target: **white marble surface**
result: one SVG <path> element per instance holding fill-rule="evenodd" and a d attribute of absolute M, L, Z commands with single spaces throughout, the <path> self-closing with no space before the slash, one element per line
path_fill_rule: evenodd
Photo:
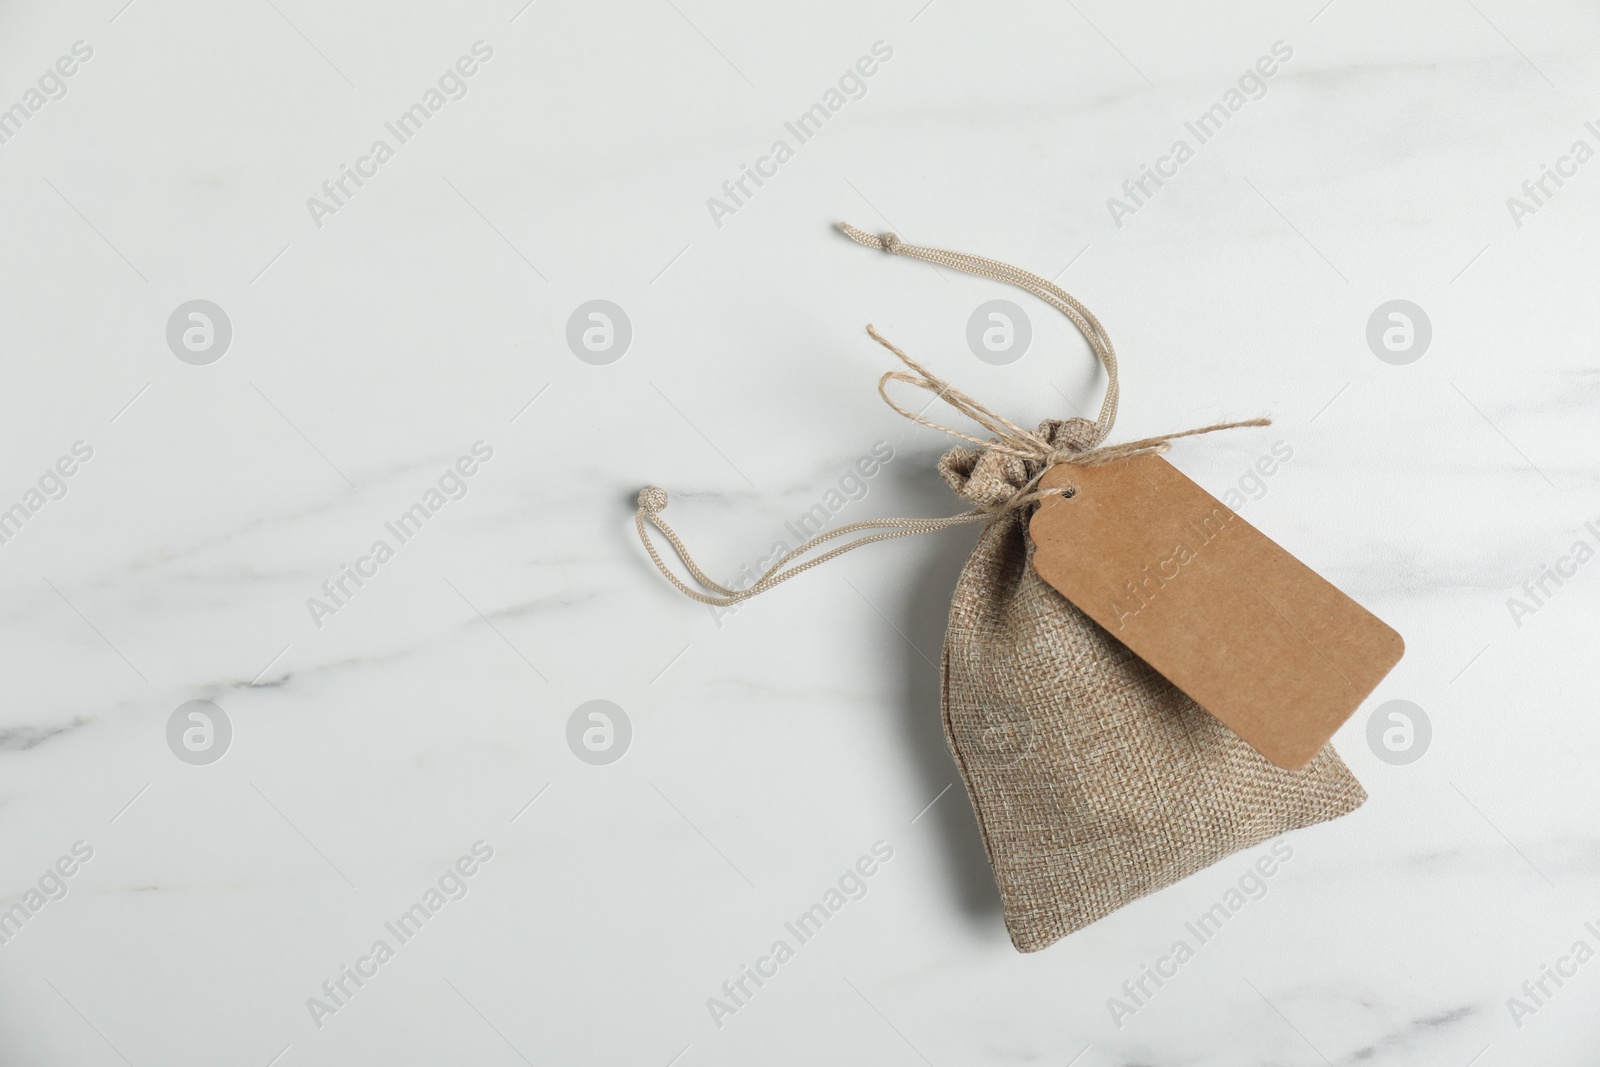
<path fill-rule="evenodd" d="M 19 102 L 78 40 L 93 51 L 0 148 L 1 506 L 10 507 L 80 440 L 94 453 L 0 550 L 0 903 L 28 914 L 0 951 L 0 1063 L 89 1065 L 614 1064 L 1542 1065 L 1594 1062 L 1600 962 L 1589 963 L 1520 1021 L 1506 1003 L 1600 924 L 1595 626 L 1600 564 L 1586 564 L 1518 625 L 1506 603 L 1600 520 L 1595 422 L 1600 163 L 1588 162 L 1517 226 L 1505 202 L 1599 121 L 1593 6 L 1477 0 L 1323 3 L 744 5 L 701 0 L 403 5 L 102 0 L 0 8 L 0 108 Z M 1101 379 L 1068 324 L 1023 293 L 860 249 L 828 228 L 836 218 L 1055 274 L 1104 318 L 1124 361 L 1120 439 L 1266 412 L 1277 424 L 1182 444 L 1177 465 L 1219 494 L 1280 440 L 1294 451 L 1243 513 L 1402 631 L 1409 654 L 1335 741 L 1373 797 L 1356 815 L 1290 836 L 1293 860 L 1120 1028 L 1106 1004 L 1242 877 L 1256 853 L 1238 856 L 1031 957 L 1009 947 L 966 798 L 939 735 L 935 670 L 945 606 L 970 530 L 851 554 L 717 620 L 657 577 L 632 534 L 632 495 L 649 482 L 674 492 L 671 516 L 716 573 L 735 576 L 881 440 L 895 455 L 834 521 L 956 510 L 931 468 L 946 441 L 893 415 L 873 392 L 886 358 L 861 333 L 868 320 L 965 388 L 1024 422 L 1097 404 Z M 894 851 L 854 900 L 719 1029 L 706 1002 L 879 840 Z M 319 628 L 306 604 L 479 440 L 493 458 Z M 1119 229 L 1105 204 L 1281 40 L 1293 57 Z M 493 50 L 464 87 L 318 226 L 306 203 L 479 40 Z M 881 40 L 893 56 L 719 228 L 705 204 Z M 1003 368 L 979 362 L 963 339 L 971 310 L 995 297 L 1023 303 L 1036 333 L 1028 355 Z M 1391 767 L 1367 748 L 1368 711 L 1391 698 L 1417 702 L 1435 731 L 1420 761 Z M 1434 339 L 1420 362 L 1388 366 L 1367 349 L 1368 315 L 1396 297 L 1426 309 Z M 590 366 L 566 347 L 568 315 L 595 297 L 625 308 L 634 338 L 620 362 Z M 625 708 L 634 737 L 620 762 L 591 767 L 568 750 L 567 718 L 593 698 Z M 180 362 L 163 335 L 173 309 L 194 298 L 222 306 L 234 336 L 218 362 Z M 168 750 L 167 720 L 187 700 L 215 701 L 234 730 L 224 758 L 194 767 Z M 494 853 L 408 943 L 385 930 L 478 841 Z M 306 1001 L 383 938 L 396 952 L 333 1014 L 314 1021 Z M 81 841 L 62 900 L 27 894 Z"/>

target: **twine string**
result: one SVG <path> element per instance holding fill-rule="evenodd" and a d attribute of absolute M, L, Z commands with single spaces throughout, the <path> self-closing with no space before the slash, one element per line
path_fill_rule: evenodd
<path fill-rule="evenodd" d="M 743 588 L 730 588 L 711 579 L 695 561 L 682 540 L 661 516 L 669 498 L 660 487 L 649 486 L 639 493 L 635 529 L 657 569 L 681 592 L 698 602 L 718 607 L 730 607 L 856 548 L 888 540 L 934 532 L 969 523 L 991 521 L 1054 495 L 1072 495 L 1070 488 L 1037 489 L 1041 478 L 1056 464 L 1089 465 L 1167 452 L 1172 440 L 1240 427 L 1269 425 L 1266 418 L 1217 423 L 1193 429 L 1106 446 L 1102 445 L 1115 420 L 1120 394 L 1115 351 L 1101 323 L 1079 301 L 1043 277 L 988 258 L 905 244 L 893 233 L 875 235 L 841 222 L 838 229 L 860 244 L 1014 285 L 1038 296 L 1065 315 L 1083 335 L 1107 372 L 1107 388 L 1097 420 L 1070 419 L 1064 447 L 1017 425 L 928 370 L 868 325 L 866 332 L 910 369 L 884 372 L 878 383 L 879 395 L 889 407 L 908 420 L 1037 467 L 1035 473 L 1004 502 L 941 518 L 888 518 L 859 521 L 810 538 L 770 565 L 755 582 Z M 924 390 L 987 431 L 988 438 L 977 437 L 904 408 L 888 394 L 889 382 L 900 382 Z M 666 539 L 700 589 L 692 587 L 669 568 L 650 537 L 648 526 L 654 526 Z M 833 547 L 809 560 L 795 562 L 826 543 L 871 529 L 877 531 Z"/>

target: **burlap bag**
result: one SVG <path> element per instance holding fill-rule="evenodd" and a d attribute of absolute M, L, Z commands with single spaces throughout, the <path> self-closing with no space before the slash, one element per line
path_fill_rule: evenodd
<path fill-rule="evenodd" d="M 943 655 L 942 710 L 945 735 L 971 799 L 997 884 L 1009 935 L 1019 951 L 1035 951 L 1133 901 L 1273 836 L 1349 813 L 1367 796 L 1330 745 L 1300 771 L 1283 770 L 1268 761 L 1065 599 L 1035 573 L 1027 507 L 1013 510 L 986 525 L 955 586 Z M 961 447 L 944 455 L 938 469 L 956 494 L 979 506 L 1006 500 L 1038 473 L 1010 457 Z M 1056 445 L 1072 424 L 1049 420 L 1039 434 Z"/>
<path fill-rule="evenodd" d="M 976 521 L 985 525 L 954 589 L 942 661 L 942 715 L 945 734 L 975 811 L 1011 938 L 1019 951 L 1034 952 L 1131 902 L 1275 835 L 1337 817 L 1359 807 L 1367 795 L 1329 745 L 1301 770 L 1281 770 L 1183 694 L 1037 575 L 1028 523 L 1041 498 L 1064 490 L 1037 490 L 1040 477 L 1054 463 L 1094 463 L 1164 451 L 1172 438 L 1266 422 L 1227 423 L 1114 446 L 1101 445 L 1115 418 L 1118 396 L 1116 356 L 1102 326 L 1083 305 L 1045 279 L 994 260 L 913 246 L 840 225 L 858 243 L 1017 285 L 1061 310 L 1085 336 L 1108 372 L 1106 396 L 1098 419 L 1046 420 L 1036 432 L 1023 430 L 932 374 L 871 329 L 867 331 L 910 369 L 884 374 L 879 393 L 896 412 L 977 445 L 952 449 L 939 461 L 940 474 L 973 510 L 943 519 L 870 519 L 821 534 L 792 550 L 747 588 L 727 588 L 706 576 L 662 517 L 667 493 L 653 486 L 641 492 L 635 526 L 655 566 L 682 592 L 701 603 L 731 606 L 859 546 Z M 898 405 L 884 389 L 893 380 L 927 390 L 990 433 L 980 438 L 939 424 Z M 650 539 L 649 526 L 663 533 L 700 588 L 692 588 L 667 567 Z M 828 541 L 859 533 L 865 535 L 806 559 Z"/>

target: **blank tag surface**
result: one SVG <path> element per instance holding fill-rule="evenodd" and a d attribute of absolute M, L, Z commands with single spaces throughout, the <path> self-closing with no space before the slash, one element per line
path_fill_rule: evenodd
<path fill-rule="evenodd" d="M 1051 586 L 1274 764 L 1292 770 L 1306 765 L 1400 659 L 1404 646 L 1399 634 L 1276 544 L 1159 456 L 1149 455 L 1092 466 L 1059 464 L 1046 474 L 1039 488 L 1075 487 L 1074 496 L 1046 498 L 1030 522 L 1035 570 Z"/>

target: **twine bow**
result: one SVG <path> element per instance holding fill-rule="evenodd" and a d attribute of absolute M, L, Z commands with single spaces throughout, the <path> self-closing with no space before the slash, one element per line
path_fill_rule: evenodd
<path fill-rule="evenodd" d="M 977 454 L 960 448 L 941 461 L 941 471 L 956 489 L 977 504 L 972 510 L 944 518 L 890 518 L 859 521 L 813 537 L 778 559 L 751 585 L 738 589 L 723 586 L 706 575 L 661 515 L 669 500 L 665 491 L 652 485 L 639 492 L 636 526 L 641 541 L 660 572 L 684 594 L 701 603 L 721 607 L 732 606 L 855 548 L 891 539 L 933 532 L 966 523 L 995 520 L 1052 495 L 1072 495 L 1069 488 L 1038 489 L 1039 480 L 1056 464 L 1090 465 L 1167 452 L 1172 440 L 1235 428 L 1271 424 L 1266 418 L 1221 423 L 1108 446 L 1102 444 L 1114 423 L 1120 394 L 1115 352 L 1103 327 L 1086 307 L 1048 280 L 1021 269 L 983 257 L 904 244 L 893 232 L 877 236 L 841 222 L 838 229 L 860 244 L 1012 284 L 1029 291 L 1062 312 L 1083 335 L 1108 373 L 1107 388 L 1097 420 L 1078 418 L 1044 424 L 1039 431 L 1025 430 L 926 369 L 868 325 L 866 332 L 910 369 L 888 371 L 879 378 L 878 392 L 886 404 L 905 418 L 979 446 Z M 902 382 L 931 393 L 990 434 L 984 439 L 934 421 L 901 406 L 887 393 L 890 381 Z M 975 465 L 1005 457 L 1012 461 L 997 500 L 964 492 L 948 461 L 959 453 Z M 703 591 L 690 587 L 667 566 L 650 538 L 647 523 L 660 530 Z M 805 562 L 794 562 L 829 541 L 867 530 L 879 531 L 835 547 Z"/>

